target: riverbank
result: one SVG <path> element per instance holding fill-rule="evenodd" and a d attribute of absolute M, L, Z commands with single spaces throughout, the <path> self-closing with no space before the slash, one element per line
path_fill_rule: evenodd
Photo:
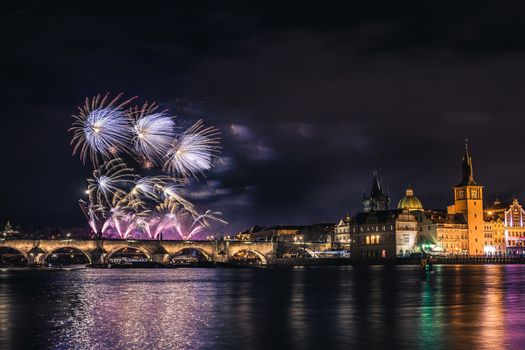
<path fill-rule="evenodd" d="M 155 268 L 161 269 L 172 268 L 227 268 L 260 267 L 283 267 L 306 266 L 345 266 L 352 265 L 356 266 L 369 265 L 420 265 L 420 258 L 398 258 L 394 260 L 385 260 L 381 259 L 361 261 L 353 261 L 349 258 L 277 258 L 274 262 L 266 264 L 253 264 L 234 261 L 223 263 L 215 263 L 206 261 L 195 262 L 183 264 L 166 264 L 154 262 L 137 262 L 125 264 L 83 265 L 82 268 Z M 503 256 L 498 257 L 433 257 L 433 265 L 496 265 L 525 264 L 525 257 Z M 81 265 L 75 265 L 53 266 L 34 265 L 22 266 L 0 266 L 0 269 L 25 269 L 29 268 L 34 269 L 46 269 L 65 270 L 78 269 Z"/>

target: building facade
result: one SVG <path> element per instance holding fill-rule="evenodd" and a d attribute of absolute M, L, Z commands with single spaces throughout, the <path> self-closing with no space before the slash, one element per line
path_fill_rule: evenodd
<path fill-rule="evenodd" d="M 502 203 L 497 199 L 491 208 L 485 210 L 485 218 L 486 236 L 485 249 L 488 254 L 507 255 L 521 255 L 525 254 L 525 212 L 522 206 L 516 198 L 511 203 Z"/>
<path fill-rule="evenodd" d="M 335 249 L 342 250 L 350 250 L 350 228 L 351 218 L 347 212 L 345 217 L 339 221 L 339 223 L 334 226 L 334 237 L 333 241 Z"/>
<path fill-rule="evenodd" d="M 351 255 L 354 261 L 369 262 L 384 262 L 393 261 L 399 256 L 406 256 L 418 251 L 417 244 L 417 221 L 411 210 L 412 206 L 395 209 L 389 209 L 390 201 L 389 195 L 384 192 L 376 172 L 374 172 L 370 195 L 363 200 L 363 211 L 348 219 L 349 226 Z M 405 199 L 404 203 L 412 203 L 419 207 L 423 205 L 418 201 L 413 201 L 413 191 L 410 187 L 406 194 L 412 198 Z M 347 224 L 342 220 L 341 227 Z"/>
<path fill-rule="evenodd" d="M 464 214 L 453 214 L 437 211 L 428 210 L 414 213 L 418 222 L 419 240 L 422 250 L 428 253 L 447 254 L 468 254 L 468 226 Z"/>
<path fill-rule="evenodd" d="M 455 215 L 461 214 L 464 215 L 468 231 L 467 235 L 468 245 L 467 249 L 469 255 L 485 255 L 485 237 L 483 205 L 483 187 L 475 181 L 473 171 L 472 159 L 469 153 L 468 144 L 466 144 L 464 154 L 462 161 L 462 179 L 460 183 L 453 188 L 454 192 L 454 204 L 449 206 L 447 209 L 448 214 Z"/>
<path fill-rule="evenodd" d="M 405 256 L 417 251 L 417 221 L 414 215 L 405 209 L 390 210 L 363 212 L 357 214 L 350 223 L 351 235 L 351 243 L 350 243 L 352 258 L 357 261 L 376 261 L 381 260 L 386 261 L 393 260 L 399 256 Z"/>

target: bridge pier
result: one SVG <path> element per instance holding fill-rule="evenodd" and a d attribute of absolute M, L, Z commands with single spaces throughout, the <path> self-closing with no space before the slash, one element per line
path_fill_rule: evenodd
<path fill-rule="evenodd" d="M 91 254 L 91 265 L 94 266 L 107 266 L 109 262 L 108 259 L 108 252 L 99 244 L 97 244 L 97 246 L 93 252 Z"/>
<path fill-rule="evenodd" d="M 28 264 L 32 266 L 39 266 L 44 264 L 45 260 L 45 252 L 40 248 L 38 244 L 37 244 L 30 250 L 29 251 L 27 255 L 28 257 Z"/>
<path fill-rule="evenodd" d="M 156 263 L 165 264 L 169 263 L 170 261 L 170 256 L 166 249 L 161 245 L 160 244 L 152 254 L 152 261 Z"/>

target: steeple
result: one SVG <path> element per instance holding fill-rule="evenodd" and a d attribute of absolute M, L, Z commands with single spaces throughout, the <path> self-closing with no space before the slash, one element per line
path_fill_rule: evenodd
<path fill-rule="evenodd" d="M 363 208 L 364 212 L 375 211 L 388 210 L 390 203 L 390 198 L 389 193 L 385 194 L 378 176 L 378 172 L 374 170 L 372 184 L 369 197 L 363 195 Z"/>
<path fill-rule="evenodd" d="M 468 140 L 467 138 L 465 141 L 465 149 L 464 154 L 462 158 L 462 178 L 461 182 L 457 185 L 457 187 L 474 185 L 474 186 L 478 185 L 474 179 L 473 170 L 472 159 L 469 153 Z"/>
<path fill-rule="evenodd" d="M 379 180 L 377 171 L 374 171 L 373 174 L 373 180 L 370 193 L 370 197 L 374 198 L 379 196 L 383 194 L 380 181 Z"/>

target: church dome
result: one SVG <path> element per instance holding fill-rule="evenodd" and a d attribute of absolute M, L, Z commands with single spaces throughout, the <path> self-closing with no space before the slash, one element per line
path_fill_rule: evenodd
<path fill-rule="evenodd" d="M 409 186 L 406 191 L 406 196 L 402 198 L 401 199 L 398 203 L 398 209 L 419 210 L 423 210 L 423 206 L 421 202 L 418 198 L 414 196 L 414 194 L 413 190 L 411 186 Z"/>

